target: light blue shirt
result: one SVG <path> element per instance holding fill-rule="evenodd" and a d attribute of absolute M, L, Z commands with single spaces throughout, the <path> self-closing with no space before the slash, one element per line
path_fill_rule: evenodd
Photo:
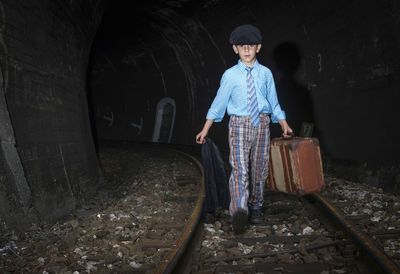
<path fill-rule="evenodd" d="M 246 69 L 246 65 L 239 60 L 237 65 L 234 66 L 225 71 L 222 77 L 217 94 L 207 114 L 207 119 L 212 119 L 216 122 L 221 122 L 227 109 L 228 115 L 245 116 L 249 116 L 247 105 L 247 88 L 246 77 L 247 73 Z M 279 120 L 286 119 L 285 113 L 281 108 L 278 101 L 275 85 L 272 73 L 268 68 L 260 64 L 256 60 L 251 71 L 251 73 L 254 79 L 259 112 L 264 113 L 271 114 L 271 118 L 272 122 L 277 123 Z"/>

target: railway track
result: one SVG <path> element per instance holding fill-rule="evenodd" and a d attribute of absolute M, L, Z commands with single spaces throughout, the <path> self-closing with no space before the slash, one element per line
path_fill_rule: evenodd
<path fill-rule="evenodd" d="M 368 235 L 362 232 L 353 222 L 351 216 L 347 216 L 322 196 L 318 194 L 301 197 L 297 197 L 277 192 L 266 192 L 264 209 L 265 217 L 264 223 L 256 225 L 250 225 L 246 233 L 241 235 L 236 235 L 232 232 L 230 217 L 226 211 L 218 211 L 214 216 L 210 216 L 201 222 L 197 228 L 191 227 L 192 234 L 190 238 L 196 238 L 189 247 L 186 243 L 190 241 L 185 241 L 186 252 L 181 251 L 180 255 L 185 254 L 184 259 L 174 259 L 174 268 L 164 268 L 165 272 L 183 273 L 327 273 L 400 273 L 400 268 L 391 258 L 387 256 L 380 245 L 376 242 L 377 238 L 391 237 L 398 234 L 388 233 L 381 235 Z"/>
<path fill-rule="evenodd" d="M 107 161 L 111 175 L 124 172 L 143 163 L 143 170 L 159 169 L 164 179 L 160 180 L 156 174 L 144 175 L 125 174 L 112 192 L 120 195 L 106 204 L 96 204 L 88 208 L 82 217 L 38 228 L 36 232 L 28 232 L 25 242 L 14 242 L 2 251 L 0 259 L 0 273 L 62 273 L 66 271 L 84 273 L 90 272 L 141 273 L 349 273 L 400 273 L 399 266 L 383 251 L 382 240 L 400 236 L 395 230 L 387 231 L 367 230 L 362 217 L 346 214 L 337 208 L 344 205 L 341 201 L 331 204 L 328 198 L 318 194 L 305 197 L 298 197 L 270 191 L 265 192 L 264 223 L 249 226 L 245 234 L 236 235 L 231 230 L 231 219 L 227 211 L 219 210 L 213 215 L 207 215 L 201 219 L 204 193 L 202 164 L 191 154 L 198 151 L 185 147 L 172 147 L 178 151 L 160 145 L 139 153 L 137 147 L 111 150 Z M 157 157 L 163 158 L 157 165 Z M 175 210 L 174 216 L 170 210 Z M 109 188 L 105 193 L 110 194 Z"/>
<path fill-rule="evenodd" d="M 202 186 L 197 199 L 196 204 L 190 217 L 182 232 L 180 237 L 176 244 L 168 255 L 157 269 L 155 273 L 171 273 L 176 267 L 180 260 L 183 260 L 183 255 L 186 251 L 188 249 L 188 245 L 194 236 L 194 233 L 199 225 L 201 216 L 204 199 L 204 183 L 203 170 L 202 166 L 198 160 L 188 154 L 181 152 L 176 152 L 181 154 L 189 160 L 193 162 L 199 170 L 202 176 L 199 182 L 197 177 L 190 177 L 192 176 L 183 177 L 187 183 L 192 183 L 197 181 Z"/>

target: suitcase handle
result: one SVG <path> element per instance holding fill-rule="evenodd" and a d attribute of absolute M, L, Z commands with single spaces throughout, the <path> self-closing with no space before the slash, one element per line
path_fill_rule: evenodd
<path fill-rule="evenodd" d="M 295 138 L 295 136 L 294 132 L 290 132 L 286 134 L 290 136 L 288 137 L 282 137 L 282 139 L 286 140 L 290 140 Z"/>

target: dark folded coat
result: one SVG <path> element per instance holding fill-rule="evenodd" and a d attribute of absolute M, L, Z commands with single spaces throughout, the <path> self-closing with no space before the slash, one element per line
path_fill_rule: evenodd
<path fill-rule="evenodd" d="M 228 209 L 230 201 L 230 196 L 229 192 L 228 179 L 227 171 L 225 167 L 225 164 L 216 145 L 210 138 L 206 137 L 206 143 L 202 145 L 202 156 L 204 169 L 205 187 L 205 195 L 204 212 L 210 213 L 215 212 L 216 208 L 220 207 L 224 209 Z"/>

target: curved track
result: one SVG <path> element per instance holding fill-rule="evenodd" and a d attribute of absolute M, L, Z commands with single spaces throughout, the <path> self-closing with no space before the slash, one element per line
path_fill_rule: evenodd
<path fill-rule="evenodd" d="M 400 273 L 400 269 L 379 247 L 375 245 L 373 240 L 359 230 L 334 206 L 320 195 L 315 194 L 300 198 L 279 193 L 270 193 L 272 198 L 277 195 L 282 197 L 276 199 L 278 203 L 287 199 L 287 205 L 280 205 L 275 208 L 272 202 L 266 209 L 265 223 L 255 226 L 250 226 L 248 231 L 254 230 L 256 234 L 262 234 L 262 228 L 269 229 L 272 221 L 279 228 L 279 222 L 286 223 L 272 211 L 282 211 L 290 214 L 282 215 L 287 217 L 291 214 L 297 214 L 293 207 L 301 206 L 307 209 L 302 212 L 313 215 L 318 221 L 323 232 L 320 236 L 326 240 L 315 244 L 309 239 L 313 239 L 313 235 L 302 235 L 290 233 L 277 234 L 273 232 L 261 237 L 252 237 L 248 234 L 244 235 L 235 235 L 229 230 L 230 220 L 229 216 L 222 216 L 220 221 L 214 220 L 216 224 L 222 223 L 222 225 L 204 224 L 199 222 L 204 194 L 204 190 L 200 195 L 190 221 L 185 228 L 177 245 L 162 265 L 158 268 L 157 273 L 185 272 L 198 273 L 233 273 L 237 272 L 250 273 L 262 272 L 267 273 L 283 273 L 287 272 L 298 273 L 339 273 L 341 272 L 331 272 L 334 268 L 335 262 L 329 260 L 323 261 L 319 260 L 307 261 L 307 257 L 313 256 L 318 257 L 321 249 L 325 249 L 332 253 L 335 260 L 343 261 L 343 269 L 356 273 Z M 214 245 L 214 257 L 208 257 L 202 254 L 208 231 L 212 231 L 220 229 L 212 235 L 219 244 Z M 187 267 L 183 269 L 174 269 L 186 249 L 193 250 L 191 270 Z M 195 226 L 200 224 L 208 228 L 202 230 L 203 238 L 193 246 L 189 248 L 187 244 L 195 231 L 199 231 Z M 278 254 L 291 254 L 292 261 L 278 264 L 267 258 L 281 256 Z M 251 246 L 256 247 L 251 251 L 243 255 L 243 247 Z M 267 245 L 281 246 L 280 250 L 269 251 Z M 189 155 L 185 154 L 189 158 L 202 170 L 201 164 L 195 159 Z M 259 251 L 264 242 L 264 252 L 253 252 L 258 248 Z M 235 256 L 235 248 L 237 248 L 237 255 Z M 266 201 L 270 198 L 266 194 Z M 232 252 L 223 252 L 228 249 Z M 299 212 L 299 218 L 303 218 Z"/>
<path fill-rule="evenodd" d="M 199 161 L 190 155 L 180 151 L 175 152 L 182 154 L 195 164 L 201 172 L 202 176 L 201 184 L 202 184 L 201 190 L 197 199 L 195 207 L 192 213 L 188 222 L 184 228 L 180 237 L 176 244 L 171 251 L 167 256 L 162 264 L 157 268 L 156 273 L 171 273 L 177 264 L 181 257 L 185 251 L 189 242 L 193 238 L 193 233 L 198 225 L 200 220 L 204 199 L 204 175 L 203 168 Z"/>

